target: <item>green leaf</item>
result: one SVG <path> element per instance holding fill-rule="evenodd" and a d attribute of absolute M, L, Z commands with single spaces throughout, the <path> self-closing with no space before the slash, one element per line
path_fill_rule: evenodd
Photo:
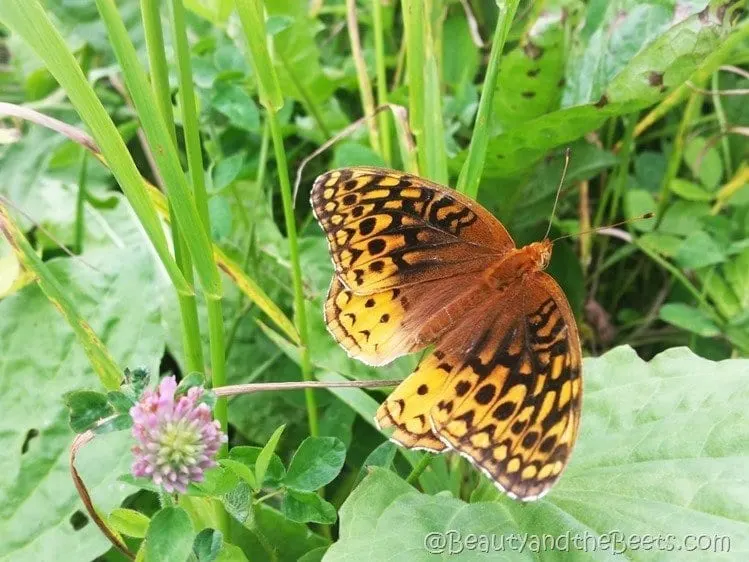
<path fill-rule="evenodd" d="M 93 430 L 96 435 L 102 435 L 107 433 L 120 431 L 130 429 L 133 424 L 133 420 L 129 414 L 119 414 L 96 426 Z"/>
<path fill-rule="evenodd" d="M 123 508 L 117 508 L 112 511 L 107 518 L 108 523 L 118 532 L 124 535 L 137 538 L 145 538 L 150 521 L 149 517 L 135 510 Z"/>
<path fill-rule="evenodd" d="M 252 491 L 249 485 L 245 481 L 240 481 L 235 487 L 223 495 L 221 499 L 227 512 L 234 518 L 241 523 L 245 523 L 249 518 L 252 502 Z"/>
<path fill-rule="evenodd" d="M 676 201 L 670 205 L 662 218 L 659 230 L 664 233 L 686 236 L 690 235 L 694 232 L 702 229 L 702 224 L 701 219 L 710 214 L 710 208 L 706 203 L 700 202 Z"/>
<path fill-rule="evenodd" d="M 144 545 L 146 560 L 150 562 L 174 562 L 185 561 L 191 553 L 194 539 L 194 530 L 188 514 L 184 509 L 177 507 L 166 507 L 157 512 L 152 518 L 146 534 Z"/>
<path fill-rule="evenodd" d="M 346 453 L 345 445 L 339 440 L 333 437 L 308 437 L 302 443 L 293 456 L 284 482 L 287 487 L 305 491 L 314 491 L 329 483 L 337 476 L 344 464 Z"/>
<path fill-rule="evenodd" d="M 259 453 L 255 465 L 255 477 L 257 482 L 262 484 L 265 480 L 265 476 L 271 460 L 275 456 L 274 454 L 281 436 L 286 426 L 284 424 L 276 429 L 268 441 Z"/>
<path fill-rule="evenodd" d="M 398 449 L 396 445 L 390 441 L 385 441 L 376 447 L 367 457 L 361 467 L 355 485 L 358 485 L 371 470 L 375 467 L 389 469 L 393 462 Z"/>
<path fill-rule="evenodd" d="M 613 529 L 622 537 L 650 535 L 674 536 L 674 545 L 684 546 L 689 535 L 730 537 L 730 552 L 739 559 L 749 548 L 749 481 L 745 475 L 749 456 L 749 360 L 707 361 L 685 348 L 670 349 L 646 363 L 631 349 L 623 346 L 584 363 L 585 393 L 580 434 L 571 462 L 554 489 L 540 501 L 530 503 L 516 502 L 503 497 L 498 501 L 467 504 L 446 494 L 422 495 L 391 472 L 376 468 L 350 495 L 340 509 L 340 537 L 326 555 L 326 561 L 403 559 L 424 560 L 453 558 L 444 550 L 439 557 L 426 551 L 425 542 L 430 533 L 453 533 L 452 545 L 464 545 L 469 534 L 505 537 L 517 533 L 591 537 L 590 541 L 611 540 Z M 564 559 L 611 559 L 611 552 L 584 550 L 570 541 Z M 559 552 L 539 550 L 521 553 L 514 550 L 508 559 L 558 560 Z M 503 554 L 464 548 L 458 560 L 495 560 Z M 636 559 L 670 559 L 666 552 L 630 550 L 626 556 Z M 431 545 L 439 550 L 439 537 Z"/>
<path fill-rule="evenodd" d="M 669 189 L 684 199 L 692 201 L 711 201 L 714 196 L 699 185 L 689 181 L 678 178 L 675 178 L 669 185 Z"/>
<path fill-rule="evenodd" d="M 692 172 L 693 176 L 698 179 L 708 190 L 714 190 L 719 186 L 723 173 L 722 161 L 718 150 L 715 145 L 706 149 L 706 139 L 699 137 L 693 137 L 687 143 L 684 149 L 684 160 L 687 164 Z"/>
<path fill-rule="evenodd" d="M 260 127 L 260 118 L 257 106 L 252 98 L 241 86 L 234 84 L 226 84 L 220 81 L 217 85 L 217 90 L 211 102 L 212 107 L 227 117 L 232 125 L 241 129 L 253 132 L 259 131 Z"/>
<path fill-rule="evenodd" d="M 471 36 L 468 20 L 460 13 L 454 12 L 444 21 L 443 28 L 442 58 L 444 82 L 456 89 L 466 84 L 471 84 L 478 70 L 480 53 Z"/>
<path fill-rule="evenodd" d="M 215 557 L 216 562 L 247 562 L 247 558 L 241 548 L 235 545 L 224 542 L 216 558 Z"/>
<path fill-rule="evenodd" d="M 660 319 L 673 325 L 688 331 L 704 337 L 713 337 L 720 334 L 720 330 L 708 316 L 699 309 L 682 303 L 668 303 L 661 307 L 659 314 Z"/>
<path fill-rule="evenodd" d="M 261 487 L 278 488 L 285 477 L 286 471 L 282 462 L 277 455 L 272 454 L 264 472 L 264 476 L 263 480 L 257 479 L 257 462 L 262 449 L 258 447 L 244 446 L 236 446 L 231 449 L 229 454 L 230 458 L 238 461 L 252 468 L 256 476 L 257 481 Z"/>
<path fill-rule="evenodd" d="M 244 166 L 246 156 L 246 152 L 241 152 L 220 160 L 213 169 L 213 192 L 219 192 L 233 183 L 238 177 Z"/>
<path fill-rule="evenodd" d="M 627 10 L 620 10 L 619 3 L 605 3 L 608 13 L 591 28 L 591 33 L 580 42 L 581 50 L 572 54 L 566 73 L 567 82 L 560 108 L 506 128 L 489 142 L 484 173 L 489 177 L 510 177 L 533 166 L 548 150 L 568 143 L 599 127 L 607 118 L 633 112 L 656 102 L 666 95 L 667 90 L 683 83 L 722 42 L 730 31 L 728 23 L 714 15 L 721 3 L 712 1 L 708 18 L 702 16 L 691 6 L 688 17 L 678 21 L 672 17 L 671 10 L 656 4 L 638 4 Z M 459 155 L 461 160 L 466 158 L 466 150 Z"/>
<path fill-rule="evenodd" d="M 208 202 L 211 225 L 211 235 L 213 239 L 219 242 L 226 239 L 231 235 L 233 219 L 231 207 L 227 198 L 222 195 L 213 195 Z"/>
<path fill-rule="evenodd" d="M 311 531 L 308 526 L 291 520 L 286 517 L 279 511 L 261 502 L 254 511 L 251 530 L 262 535 L 264 543 L 272 545 L 274 551 L 273 558 L 264 552 L 261 556 L 252 557 L 253 562 L 257 559 L 268 561 L 275 559 L 279 561 L 295 561 L 311 549 L 326 546 L 329 542 L 320 535 Z"/>
<path fill-rule="evenodd" d="M 259 489 L 255 476 L 248 466 L 236 460 L 226 458 L 218 460 L 220 465 L 229 469 L 241 479 L 248 483 L 253 490 Z"/>
<path fill-rule="evenodd" d="M 135 404 L 135 401 L 121 391 L 111 391 L 107 393 L 107 397 L 114 410 L 119 413 L 128 413 L 130 408 Z"/>
<path fill-rule="evenodd" d="M 287 491 L 284 501 L 283 508 L 283 512 L 285 516 L 294 521 L 302 523 L 312 522 L 324 524 L 331 524 L 335 522 L 337 518 L 337 514 L 334 506 L 321 498 L 316 492 L 295 490 L 290 488 Z"/>
<path fill-rule="evenodd" d="M 677 262 L 684 268 L 695 269 L 723 262 L 727 259 L 723 250 L 711 236 L 702 230 L 698 230 L 685 239 L 678 251 L 675 257 Z"/>
<path fill-rule="evenodd" d="M 545 114 L 558 108 L 564 85 L 565 47 L 564 43 L 565 35 L 564 23 L 567 16 L 566 10 L 558 7 L 544 12 L 529 27 L 519 45 L 502 57 L 493 103 L 492 119 L 495 130 L 500 131 Z"/>
<path fill-rule="evenodd" d="M 205 376 L 201 373 L 195 372 L 191 372 L 180 381 L 175 391 L 175 395 L 186 395 L 189 389 L 195 387 L 199 387 L 204 386 L 206 381 Z"/>
<path fill-rule="evenodd" d="M 648 212 L 654 212 L 657 207 L 653 195 L 648 191 L 640 189 L 630 189 L 625 192 L 625 215 L 627 219 L 632 219 L 643 215 Z M 649 232 L 653 230 L 655 221 L 651 220 L 637 221 L 632 223 L 632 227 L 641 232 Z"/>
<path fill-rule="evenodd" d="M 213 562 L 218 559 L 220 551 L 224 545 L 223 534 L 216 529 L 206 528 L 199 532 L 195 538 L 192 550 L 198 562 Z"/>
<path fill-rule="evenodd" d="M 91 391 L 76 391 L 65 394 L 65 402 L 69 409 L 69 423 L 71 428 L 77 433 L 81 433 L 92 427 L 99 420 L 112 414 L 114 410 L 109 403 L 106 395 L 102 393 Z"/>

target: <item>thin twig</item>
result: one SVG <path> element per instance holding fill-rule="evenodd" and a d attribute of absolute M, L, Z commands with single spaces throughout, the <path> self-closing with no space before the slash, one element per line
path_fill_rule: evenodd
<path fill-rule="evenodd" d="M 363 123 L 368 120 L 372 119 L 385 109 L 390 109 L 393 113 L 394 119 L 407 122 L 407 114 L 405 108 L 399 105 L 389 103 L 377 107 L 372 114 L 366 115 L 358 119 L 333 136 L 314 151 L 303 159 L 297 169 L 294 185 L 292 200 L 295 204 L 301 182 L 303 170 L 309 162 L 324 152 L 333 145 L 343 138 L 347 137 Z M 410 150 L 416 145 L 406 123 L 404 129 L 406 133 L 405 142 Z"/>
<path fill-rule="evenodd" d="M 32 216 L 27 213 L 12 201 L 0 194 L 0 203 L 10 207 L 30 221 L 31 221 L 35 228 L 37 228 L 54 242 L 65 253 L 74 260 L 78 260 L 86 266 L 98 273 L 103 273 L 102 271 L 88 262 L 79 255 L 76 254 L 60 241 L 47 229 L 40 223 L 37 222 Z"/>
<path fill-rule="evenodd" d="M 730 65 L 723 65 L 719 67 L 720 70 L 734 73 L 739 75 L 745 78 L 749 79 L 749 72 L 736 66 Z"/>
<path fill-rule="evenodd" d="M 75 466 L 76 456 L 82 447 L 93 440 L 95 436 L 94 432 L 90 430 L 76 436 L 71 446 L 69 460 L 70 471 L 75 486 L 85 508 L 90 517 L 110 542 L 130 560 L 134 560 L 135 556 L 128 548 L 118 535 L 107 525 L 99 515 L 94 506 L 89 493 Z M 104 424 L 110 418 L 100 421 Z"/>
<path fill-rule="evenodd" d="M 0 117 L 9 116 L 15 117 L 35 123 L 44 127 L 55 131 L 65 136 L 71 140 L 85 147 L 92 152 L 96 154 L 100 154 L 98 147 L 92 137 L 91 137 L 80 129 L 59 120 L 26 107 L 5 102 L 0 102 Z"/>
<path fill-rule="evenodd" d="M 469 33 L 474 44 L 479 48 L 482 48 L 486 45 L 482 37 L 481 37 L 478 24 L 472 9 L 467 0 L 459 0 L 464 11 L 469 28 Z"/>
<path fill-rule="evenodd" d="M 327 382 L 325 381 L 298 381 L 267 383 L 259 383 L 230 385 L 216 388 L 212 391 L 218 396 L 232 396 L 236 395 L 267 391 L 292 390 L 314 388 L 369 388 L 392 387 L 396 386 L 402 382 L 402 379 L 393 379 L 391 380 L 353 381 Z"/>
<path fill-rule="evenodd" d="M 704 89 L 694 85 L 690 80 L 684 83 L 693 91 L 703 94 L 710 95 L 714 93 L 718 95 L 733 96 L 745 95 L 749 94 L 749 89 L 746 88 L 742 89 L 738 89 L 716 90 L 716 91 Z"/>

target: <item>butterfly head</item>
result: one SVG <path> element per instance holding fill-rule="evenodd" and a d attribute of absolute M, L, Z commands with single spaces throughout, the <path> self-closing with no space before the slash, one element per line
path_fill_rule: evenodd
<path fill-rule="evenodd" d="M 547 238 L 542 241 L 529 244 L 528 249 L 533 263 L 537 266 L 540 271 L 545 270 L 549 264 L 551 258 L 553 246 L 553 242 Z"/>

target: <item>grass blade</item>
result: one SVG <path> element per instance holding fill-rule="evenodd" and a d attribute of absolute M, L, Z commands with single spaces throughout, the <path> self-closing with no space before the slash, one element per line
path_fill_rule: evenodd
<path fill-rule="evenodd" d="M 473 198 L 477 195 L 480 181 L 483 171 L 489 138 L 491 116 L 494 94 L 496 87 L 501 56 L 512 22 L 520 0 L 509 0 L 502 3 L 496 26 L 488 65 L 475 122 L 474 129 L 469 146 L 467 158 L 461 170 L 457 184 L 456 189 Z"/>

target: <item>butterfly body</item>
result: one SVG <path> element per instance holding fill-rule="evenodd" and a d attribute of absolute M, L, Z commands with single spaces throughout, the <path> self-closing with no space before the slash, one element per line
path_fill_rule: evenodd
<path fill-rule="evenodd" d="M 454 449 L 475 464 L 512 498 L 535 500 L 550 490 L 567 463 L 577 434 L 582 396 L 580 343 L 574 318 L 562 290 L 544 270 L 551 258 L 552 244 L 548 239 L 518 248 L 500 222 L 476 202 L 448 188 L 409 174 L 377 168 L 358 167 L 331 171 L 316 179 L 311 196 L 312 208 L 327 237 L 336 272 L 325 305 L 325 318 L 329 331 L 351 356 L 371 365 L 383 365 L 404 354 L 434 347 L 414 371 L 381 406 L 375 418 L 381 427 L 395 427 L 392 439 L 403 446 L 440 452 Z"/>

